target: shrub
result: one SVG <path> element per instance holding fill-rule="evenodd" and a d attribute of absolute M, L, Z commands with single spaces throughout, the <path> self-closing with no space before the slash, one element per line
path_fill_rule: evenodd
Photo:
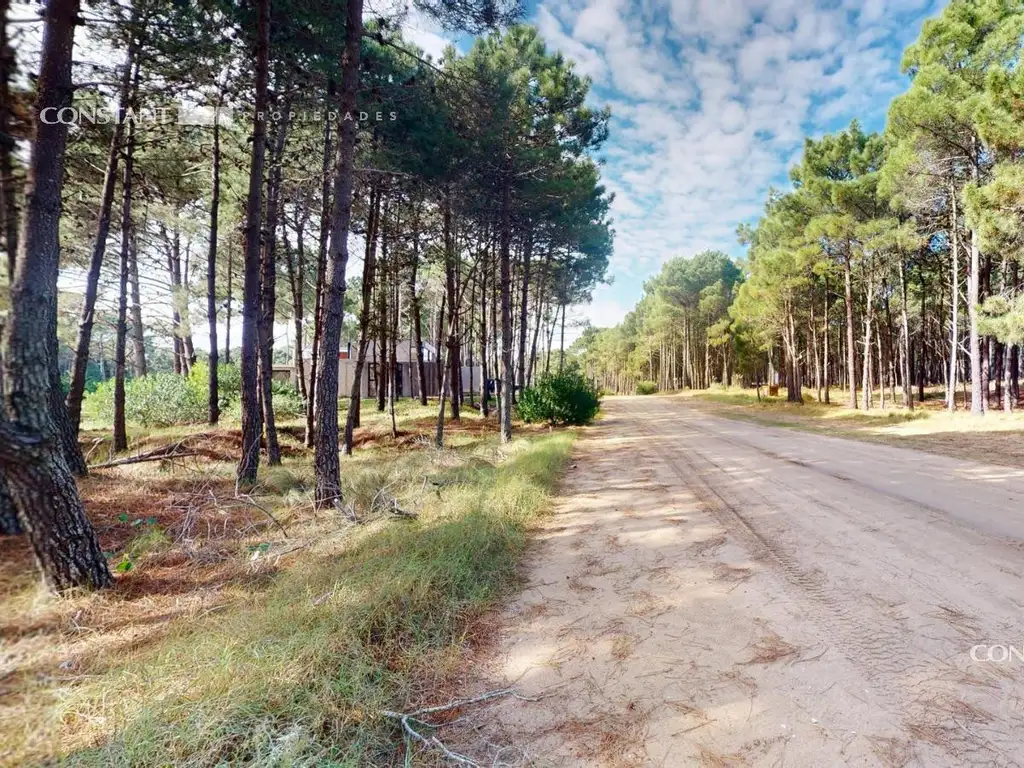
<path fill-rule="evenodd" d="M 273 394 L 273 401 L 275 416 L 279 419 L 295 419 L 305 414 L 306 404 L 300 393 L 289 382 L 273 381 L 271 386 Z"/>
<path fill-rule="evenodd" d="M 126 381 L 126 421 L 146 427 L 161 427 L 205 422 L 208 416 L 208 363 L 198 360 L 192 367 L 187 378 L 173 373 L 155 373 Z M 100 383 L 93 392 L 86 393 L 83 403 L 83 415 L 87 421 L 108 424 L 112 423 L 114 383 L 112 379 Z M 221 412 L 240 418 L 240 370 L 238 366 L 221 364 L 218 368 L 218 393 Z M 305 414 L 305 403 L 301 396 L 289 383 L 274 381 L 272 385 L 275 414 L 281 419 L 293 419 Z"/>
<path fill-rule="evenodd" d="M 125 415 L 126 421 L 148 427 L 159 427 L 200 422 L 206 419 L 207 413 L 204 393 L 198 392 L 188 379 L 172 373 L 154 373 L 143 377 L 127 380 L 125 386 Z M 113 420 L 114 381 L 110 379 L 102 383 L 84 398 L 83 411 L 87 419 L 111 424 Z"/>
<path fill-rule="evenodd" d="M 642 381 L 637 384 L 636 391 L 638 395 L 651 395 L 658 392 L 658 387 L 656 383 L 652 381 Z"/>
<path fill-rule="evenodd" d="M 546 422 L 550 424 L 580 425 L 590 423 L 599 411 L 600 401 L 597 390 L 577 368 L 568 368 L 563 373 L 542 375 L 534 386 L 525 389 L 521 395 L 517 408 L 519 417 L 527 423 Z"/>

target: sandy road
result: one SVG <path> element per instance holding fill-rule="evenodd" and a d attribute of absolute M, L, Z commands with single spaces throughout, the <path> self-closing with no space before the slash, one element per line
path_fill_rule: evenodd
<path fill-rule="evenodd" d="M 581 440 L 559 504 L 531 557 L 528 587 L 506 612 L 498 653 L 477 671 L 482 685 L 513 681 L 524 694 L 546 694 L 538 701 L 511 699 L 489 707 L 472 736 L 490 743 L 500 762 L 544 765 L 789 766 L 1024 766 L 1024 661 L 975 661 L 971 649 L 977 645 L 1024 646 L 1024 472 L 958 462 L 945 457 L 714 418 L 670 397 L 608 399 L 604 419 Z"/>

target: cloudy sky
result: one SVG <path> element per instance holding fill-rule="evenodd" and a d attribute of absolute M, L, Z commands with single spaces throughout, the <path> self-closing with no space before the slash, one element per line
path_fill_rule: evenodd
<path fill-rule="evenodd" d="M 770 184 L 785 185 L 789 167 L 798 159 L 804 136 L 816 136 L 843 127 L 856 116 L 869 129 L 882 129 L 888 101 L 906 86 L 899 65 L 902 49 L 916 38 L 923 20 L 941 10 L 943 0 L 544 0 L 527 11 L 549 44 L 577 62 L 577 69 L 593 78 L 593 101 L 612 107 L 611 138 L 602 153 L 606 186 L 617 195 L 612 210 L 617 234 L 611 269 L 612 284 L 598 289 L 590 306 L 578 308 L 576 315 L 601 326 L 617 323 L 641 296 L 643 283 L 668 258 L 714 247 L 740 256 L 735 226 L 758 215 Z M 415 22 L 409 34 L 428 51 L 438 53 L 444 38 Z"/>

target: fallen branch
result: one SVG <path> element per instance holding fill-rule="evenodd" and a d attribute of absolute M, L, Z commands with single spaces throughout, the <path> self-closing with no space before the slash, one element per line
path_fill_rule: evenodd
<path fill-rule="evenodd" d="M 421 716 L 443 712 L 505 696 L 521 698 L 513 687 L 490 691 L 475 697 L 455 700 L 444 705 L 422 708 L 410 713 L 404 713 L 385 710 L 381 713 L 386 717 L 398 720 L 401 724 L 407 741 L 411 739 L 420 743 L 429 749 L 435 749 L 442 753 L 447 759 L 457 764 L 480 768 L 480 764 L 468 756 L 452 751 L 434 735 L 425 736 L 412 725 L 415 723 L 437 731 L 444 723 L 436 724 L 423 720 Z"/>
<path fill-rule="evenodd" d="M 103 463 L 90 465 L 88 469 L 100 469 L 159 460 L 193 456 L 198 454 L 194 451 L 182 450 L 189 439 L 188 437 L 173 444 L 160 447 L 150 451 L 132 456 L 113 460 Z"/>
<path fill-rule="evenodd" d="M 110 461 L 104 463 L 89 465 L 88 469 L 101 469 L 147 462 L 162 460 L 169 460 L 199 455 L 197 451 L 190 451 L 171 453 L 167 452 L 163 449 L 160 450 L 131 457 Z"/>

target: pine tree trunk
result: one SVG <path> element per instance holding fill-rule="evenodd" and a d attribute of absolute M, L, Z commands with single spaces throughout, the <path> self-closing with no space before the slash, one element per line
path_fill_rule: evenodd
<path fill-rule="evenodd" d="M 546 289 L 550 263 L 552 255 L 552 250 L 550 246 L 546 252 L 542 265 L 538 291 L 535 298 L 536 310 L 534 320 L 534 325 L 527 376 L 527 386 L 532 385 L 533 375 L 536 362 L 538 337 L 542 323 L 542 314 L 544 303 L 544 296 Z"/>
<path fill-rule="evenodd" d="M 113 127 L 106 165 L 96 232 L 88 271 L 68 394 L 66 399 L 69 419 L 77 437 L 81 418 L 81 408 L 84 395 L 99 279 L 108 239 L 125 121 L 118 119 Z M 136 44 L 134 39 L 128 49 L 123 68 L 118 101 L 118 116 L 123 115 L 129 102 L 133 68 L 136 56 Z"/>
<path fill-rule="evenodd" d="M 979 379 L 980 383 L 982 412 L 987 412 L 990 404 L 990 386 L 992 355 L 992 338 L 979 336 L 980 358 Z M 986 255 L 981 264 L 981 270 L 979 274 L 979 294 L 977 300 L 979 306 L 990 293 L 991 257 Z"/>
<path fill-rule="evenodd" d="M 482 374 L 481 393 L 481 413 L 486 419 L 490 414 L 490 387 L 487 346 L 488 342 L 488 308 L 490 303 L 488 299 L 488 277 L 490 273 L 490 256 L 492 252 L 488 242 L 484 248 L 481 264 L 479 340 L 479 357 Z"/>
<path fill-rule="evenodd" d="M 208 388 L 208 422 L 212 425 L 218 424 L 220 415 L 218 370 L 219 358 L 217 331 L 216 272 L 218 237 L 218 224 L 220 197 L 220 128 L 219 113 L 220 103 L 218 100 L 213 129 L 212 184 L 207 262 L 207 318 L 210 350 L 209 357 Z"/>
<path fill-rule="evenodd" d="M 113 581 L 101 548 L 79 498 L 76 485 L 65 458 L 54 415 L 56 356 L 57 281 L 59 254 L 59 224 L 68 126 L 38 121 L 29 163 L 24 225 L 10 297 L 10 311 L 4 331 L 2 351 L 6 417 L 0 425 L 0 455 L 11 500 L 32 545 L 37 562 L 49 586 L 58 592 L 77 587 L 106 587 Z M 79 0 L 50 0 L 45 8 L 42 50 L 37 86 L 36 113 L 70 106 L 72 97 L 71 66 L 75 23 L 79 12 Z"/>
<path fill-rule="evenodd" d="M 179 282 L 179 290 L 182 324 L 182 347 L 183 355 L 182 364 L 183 374 L 188 377 L 197 359 L 194 347 L 191 331 L 190 304 L 190 265 L 191 243 L 186 243 L 183 267 L 180 257 L 180 249 L 181 235 L 177 224 L 174 229 L 176 250 L 179 255 L 176 260 Z"/>
<path fill-rule="evenodd" d="M 377 361 L 377 389 L 378 411 L 385 412 L 387 407 L 388 382 L 390 378 L 390 349 L 389 326 L 390 310 L 389 306 L 391 269 L 393 265 L 389 263 L 385 232 L 386 228 L 379 220 L 378 225 L 380 236 L 380 254 L 376 292 L 378 303 L 377 329 L 378 333 L 378 342 L 376 351 Z M 383 222 L 387 221 L 387 205 L 384 205 Z"/>
<path fill-rule="evenodd" d="M 398 363 L 397 359 L 398 321 L 400 312 L 397 273 L 392 281 L 392 305 L 390 328 L 388 392 L 388 410 L 390 418 L 392 437 L 397 439 L 398 435 L 395 407 L 395 401 L 400 394 L 397 390 L 397 379 Z"/>
<path fill-rule="evenodd" d="M 241 427 L 242 435 L 241 454 L 236 475 L 239 484 L 255 484 L 257 475 L 262 427 L 259 392 L 259 325 L 261 289 L 260 283 L 263 178 L 266 143 L 266 127 L 263 119 L 255 119 L 253 126 L 251 156 L 245 226 L 244 279 L 242 318 L 241 379 Z M 258 117 L 268 113 L 270 0 L 257 0 L 255 84 L 255 111 Z"/>
<path fill-rule="evenodd" d="M 951 326 L 949 370 L 947 393 L 947 407 L 949 411 L 956 411 L 956 392 L 959 354 L 959 234 L 956 194 L 951 184 L 950 190 L 951 202 L 951 218 L 950 229 L 952 234 L 951 243 Z"/>
<path fill-rule="evenodd" d="M 13 536 L 22 534 L 23 532 L 15 510 L 7 487 L 7 483 L 2 469 L 0 469 L 0 536 Z"/>
<path fill-rule="evenodd" d="M 864 319 L 864 345 L 862 367 L 863 408 L 866 412 L 872 408 L 873 398 L 873 377 L 871 353 L 874 309 L 873 304 L 874 298 L 873 283 L 869 277 L 866 288 L 866 301 Z"/>
<path fill-rule="evenodd" d="M 384 413 L 386 406 L 386 388 L 388 361 L 388 354 L 387 319 L 388 315 L 387 300 L 387 275 L 386 252 L 382 247 L 378 281 L 376 288 L 376 324 L 377 338 L 374 353 L 376 368 L 376 396 L 377 412 Z"/>
<path fill-rule="evenodd" d="M 913 410 L 911 352 L 907 281 L 905 261 L 901 258 L 899 266 L 899 274 L 902 300 L 901 309 L 901 331 L 903 352 L 902 365 L 902 375 L 903 405 L 909 410 Z M 925 317 L 922 313 L 922 324 Z"/>
<path fill-rule="evenodd" d="M 166 227 L 162 221 L 158 225 L 161 237 L 166 246 L 168 276 L 171 296 L 172 318 L 172 334 L 174 353 L 174 372 L 179 375 L 187 375 L 187 365 L 183 337 L 182 317 L 179 309 L 181 296 L 180 239 L 175 222 L 175 229 L 172 235 L 168 234 Z"/>
<path fill-rule="evenodd" d="M 844 294 L 846 314 L 846 332 L 847 382 L 849 393 L 848 404 L 849 408 L 854 409 L 858 408 L 856 386 L 856 358 L 852 277 L 852 267 L 848 253 L 843 263 L 844 271 Z"/>
<path fill-rule="evenodd" d="M 529 287 L 531 272 L 531 264 L 533 245 L 533 234 L 530 230 L 526 236 L 523 252 L 523 258 L 521 299 L 519 325 L 519 337 L 517 375 L 517 387 L 520 392 L 526 387 L 526 345 L 528 333 L 528 309 Z"/>
<path fill-rule="evenodd" d="M 2 466 L 0 466 L 0 535 L 20 535 L 23 531 L 11 498 Z M 3 360 L 0 356 L 0 426 L 6 423 L 3 382 Z M 0 318 L 0 342 L 4 336 L 4 323 Z M 0 353 L 2 353 L 2 344 L 0 344 Z"/>
<path fill-rule="evenodd" d="M 427 403 L 426 375 L 422 339 L 422 324 L 420 299 L 416 289 L 417 272 L 420 255 L 420 209 L 416 208 L 412 237 L 413 241 L 413 252 L 408 281 L 408 297 L 410 308 L 413 342 L 415 347 L 417 384 L 419 403 L 425 407 Z"/>
<path fill-rule="evenodd" d="M 823 333 L 823 360 L 822 371 L 824 395 L 824 402 L 830 405 L 830 388 L 831 384 L 830 373 L 830 355 L 829 296 L 827 277 L 824 281 Z"/>
<path fill-rule="evenodd" d="M 296 248 L 294 260 L 286 236 L 286 229 L 282 223 L 282 234 L 293 306 L 293 369 L 297 378 L 299 391 L 304 400 L 308 399 L 304 358 L 303 330 L 304 302 L 303 277 L 305 273 L 304 220 L 302 215 L 297 215 L 296 228 Z"/>
<path fill-rule="evenodd" d="M 16 181 L 14 177 L 13 158 L 17 150 L 17 143 L 11 133 L 11 120 L 13 112 L 13 104 L 10 92 L 10 81 L 16 68 L 14 48 L 9 44 L 7 29 L 10 0 L 0 0 L 0 230 L 3 234 L 3 246 L 7 255 L 6 267 L 9 284 L 13 282 L 18 244 L 18 212 L 16 198 Z"/>
<path fill-rule="evenodd" d="M 227 291 L 227 297 L 225 303 L 225 333 L 224 356 L 224 362 L 227 366 L 231 364 L 231 327 L 233 296 L 233 288 L 234 248 L 229 243 L 228 254 Z"/>
<path fill-rule="evenodd" d="M 500 217 L 500 248 L 499 253 L 500 267 L 501 321 L 501 343 L 502 389 L 499 404 L 501 441 L 506 444 L 512 440 L 512 394 L 514 386 L 512 363 L 512 323 L 510 261 L 511 233 L 511 186 L 510 170 L 507 166 L 502 181 Z"/>
<path fill-rule="evenodd" d="M 133 169 L 135 142 L 135 125 L 132 121 L 127 128 L 125 143 L 125 154 L 122 185 L 121 234 L 119 261 L 119 279 L 118 312 L 116 331 L 113 442 L 113 452 L 125 451 L 128 446 L 126 426 L 125 401 L 126 354 L 127 338 L 127 301 L 130 253 L 132 245 L 133 229 L 132 219 Z M 133 96 L 137 89 L 139 71 L 137 63 L 134 69 L 132 90 Z"/>
<path fill-rule="evenodd" d="M 312 343 L 304 443 L 307 448 L 313 448 L 315 431 L 316 385 L 319 366 L 321 362 L 319 357 L 323 323 L 323 305 L 328 241 L 330 230 L 330 207 L 331 203 L 330 166 L 332 139 L 330 120 L 325 120 L 323 138 L 323 150 L 321 174 L 321 200 L 320 223 L 317 258 L 317 272 L 314 305 L 314 329 Z M 327 99 L 328 107 L 332 106 L 334 94 L 333 80 L 328 82 Z"/>
<path fill-rule="evenodd" d="M 1019 384 L 1020 370 L 1020 355 L 1021 345 L 1013 344 L 1009 352 L 1011 384 L 1011 399 L 1014 404 L 1019 403 L 1020 397 L 1020 388 Z M 1017 261 L 1012 261 L 1010 281 L 1015 295 L 1020 295 L 1021 286 L 1019 265 Z"/>
<path fill-rule="evenodd" d="M 436 354 L 435 378 L 439 394 L 441 393 L 444 380 L 444 372 L 441 368 L 441 351 L 445 344 L 445 337 L 444 339 L 447 298 L 447 293 L 442 293 L 440 305 L 439 309 L 435 317 L 434 328 L 434 339 Z"/>
<path fill-rule="evenodd" d="M 133 374 L 137 377 L 147 376 L 147 367 L 141 306 L 140 286 L 138 264 L 138 247 L 137 240 L 133 233 L 129 253 L 129 275 L 131 283 L 131 332 L 133 348 L 132 362 Z"/>
<path fill-rule="evenodd" d="M 280 195 L 282 176 L 282 161 L 289 125 L 290 101 L 286 98 L 281 106 L 282 119 L 276 126 L 273 145 L 270 153 L 267 186 L 267 202 L 260 275 L 260 314 L 258 334 L 260 350 L 259 383 L 263 408 L 263 425 L 268 465 L 277 466 L 282 463 L 276 428 L 276 422 L 273 407 L 273 370 L 274 326 L 276 315 L 277 242 L 280 207 Z"/>
<path fill-rule="evenodd" d="M 321 365 L 317 375 L 317 428 L 315 441 L 315 501 L 319 504 L 341 502 L 337 411 L 338 389 L 338 367 L 336 363 L 340 340 L 344 307 L 345 278 L 348 256 L 348 234 L 350 224 L 356 136 L 355 120 L 343 120 L 339 138 L 338 157 L 335 179 L 330 248 L 328 254 L 325 289 L 324 326 L 320 352 Z M 362 0 L 348 0 L 345 41 L 341 65 L 342 79 L 339 112 L 343 115 L 356 112 L 358 91 L 360 50 L 362 34 Z"/>
<path fill-rule="evenodd" d="M 447 189 L 444 196 L 443 227 L 445 281 L 447 304 L 447 337 L 446 341 L 448 365 L 451 369 L 448 380 L 451 397 L 451 420 L 457 422 L 461 420 L 461 358 L 459 342 L 459 300 L 457 289 L 454 235 L 452 231 L 452 217 L 450 195 Z"/>
<path fill-rule="evenodd" d="M 981 341 L 978 326 L 978 315 L 977 308 L 979 300 L 980 280 L 980 251 L 977 231 L 972 229 L 970 249 L 971 256 L 970 271 L 968 282 L 968 303 L 971 389 L 971 413 L 977 416 L 983 414 L 985 409 L 985 394 L 982 387 L 986 383 L 982 368 Z"/>

